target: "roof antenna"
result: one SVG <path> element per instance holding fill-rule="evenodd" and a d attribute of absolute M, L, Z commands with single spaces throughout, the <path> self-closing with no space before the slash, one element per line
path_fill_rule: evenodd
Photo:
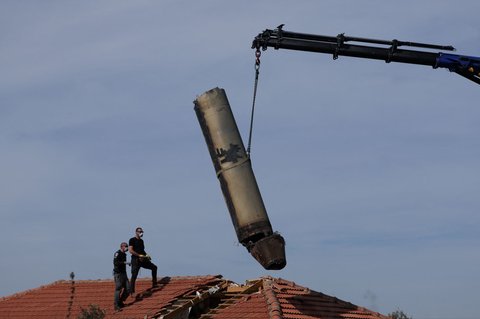
<path fill-rule="evenodd" d="M 70 299 L 68 305 L 67 315 L 66 318 L 69 319 L 71 315 L 71 312 L 74 298 L 75 290 L 75 283 L 74 279 L 75 275 L 74 272 L 72 272 L 70 273 L 71 285 L 71 290 Z"/>

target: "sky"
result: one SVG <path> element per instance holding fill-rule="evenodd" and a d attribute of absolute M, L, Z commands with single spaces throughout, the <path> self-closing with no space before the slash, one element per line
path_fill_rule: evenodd
<path fill-rule="evenodd" d="M 136 226 L 143 226 L 146 248 L 159 268 L 159 276 L 220 274 L 238 283 L 263 276 L 279 277 L 385 314 L 400 309 L 416 319 L 477 319 L 480 284 L 480 199 L 478 192 L 480 185 L 480 86 L 446 70 L 414 65 L 341 57 L 335 61 L 329 55 L 270 49 L 262 53 L 252 146 L 252 164 L 273 228 L 286 239 L 287 267 L 280 271 L 265 271 L 238 242 L 192 104 L 197 96 L 217 86 L 225 90 L 243 138 L 247 138 L 254 79 L 254 52 L 249 46 L 259 32 L 285 23 L 284 30 L 335 36 L 340 33 L 353 36 L 453 45 L 459 54 L 480 56 L 479 2 L 434 0 L 414 1 L 347 0 L 307 1 L 123 1 L 26 1 L 4 0 L 0 2 L 0 241 L 4 244 L 0 273 L 0 297 L 65 279 L 73 271 L 78 279 L 111 278 L 113 255 L 121 242 L 133 237 Z M 140 276 L 151 275 L 143 269 Z"/>

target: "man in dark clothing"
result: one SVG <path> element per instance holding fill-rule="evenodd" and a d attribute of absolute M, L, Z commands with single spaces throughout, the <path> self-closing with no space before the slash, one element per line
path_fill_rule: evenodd
<path fill-rule="evenodd" d="M 129 293 L 129 283 L 126 271 L 126 265 L 129 264 L 126 260 L 126 253 L 125 253 L 128 248 L 127 242 L 122 242 L 119 250 L 115 252 L 113 261 L 114 267 L 113 271 L 115 284 L 114 305 L 115 310 L 120 310 L 124 306 L 124 302 L 127 298 Z"/>
<path fill-rule="evenodd" d="M 157 266 L 151 262 L 151 257 L 145 252 L 145 248 L 143 238 L 143 230 L 141 227 L 137 227 L 135 233 L 135 237 L 132 237 L 129 241 L 129 245 L 128 249 L 132 256 L 131 257 L 132 268 L 131 269 L 132 274 L 131 278 L 130 293 L 133 295 L 135 291 L 135 282 L 139 272 L 140 268 L 150 269 L 152 272 L 152 287 L 157 287 Z"/>

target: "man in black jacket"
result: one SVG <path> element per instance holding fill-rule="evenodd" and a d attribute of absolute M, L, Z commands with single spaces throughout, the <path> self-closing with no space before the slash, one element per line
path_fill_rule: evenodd
<path fill-rule="evenodd" d="M 131 269 L 132 272 L 130 288 L 130 293 L 133 295 L 135 292 L 135 282 L 139 272 L 140 268 L 144 268 L 152 270 L 152 287 L 157 287 L 157 266 L 151 262 L 151 258 L 145 251 L 144 242 L 142 238 L 144 233 L 142 227 L 137 227 L 135 233 L 135 237 L 132 237 L 129 241 L 129 245 L 128 249 L 132 256 L 131 257 L 132 268 Z"/>
<path fill-rule="evenodd" d="M 129 283 L 126 271 L 126 265 L 131 263 L 127 263 L 126 258 L 126 253 L 125 253 L 128 248 L 127 242 L 121 242 L 120 249 L 115 252 L 113 261 L 114 267 L 113 271 L 115 284 L 114 305 L 115 310 L 120 310 L 124 306 L 124 302 L 127 298 L 129 293 Z"/>

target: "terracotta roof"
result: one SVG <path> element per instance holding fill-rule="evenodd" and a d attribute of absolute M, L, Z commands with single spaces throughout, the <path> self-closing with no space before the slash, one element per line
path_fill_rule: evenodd
<path fill-rule="evenodd" d="M 265 294 L 272 299 L 271 318 L 277 318 L 275 310 L 279 303 L 283 318 L 287 319 L 308 318 L 332 318 L 373 319 L 388 318 L 380 314 L 328 295 L 323 294 L 298 285 L 293 282 L 281 279 L 268 278 L 264 280 Z"/>
<path fill-rule="evenodd" d="M 106 318 L 144 318 L 146 314 L 149 319 L 161 309 L 167 306 L 181 297 L 216 284 L 221 281 L 218 276 L 198 276 L 196 277 L 166 277 L 159 281 L 159 287 L 153 290 L 149 290 L 152 280 L 144 279 L 137 280 L 136 289 L 139 293 L 139 300 L 130 298 L 125 302 L 129 305 L 119 312 L 114 312 L 113 303 L 114 284 L 113 280 L 98 280 L 76 281 L 74 285 L 73 300 L 70 311 L 72 318 L 76 318 L 81 311 L 81 307 L 86 308 L 91 304 L 95 304 L 108 312 Z M 58 281 L 49 285 L 0 299 L 0 313 L 2 318 L 66 318 L 68 313 L 72 294 L 72 285 L 70 281 Z"/>
<path fill-rule="evenodd" d="M 265 277 L 261 279 L 261 286 L 259 291 L 241 299 L 230 307 L 217 310 L 210 311 L 211 314 L 201 318 L 224 319 L 244 318 L 249 319 L 311 319 L 315 318 L 322 319 L 388 319 L 388 317 L 361 307 L 356 306 L 348 302 L 343 301 L 337 298 L 323 294 L 295 284 L 294 282 L 278 278 Z"/>
<path fill-rule="evenodd" d="M 180 277 L 166 277 L 161 280 L 158 288 L 150 289 L 150 279 L 137 280 L 137 290 L 139 294 L 136 299 L 129 297 L 126 302 L 127 306 L 116 313 L 113 308 L 113 300 L 114 284 L 112 280 L 90 280 L 74 281 L 58 281 L 51 284 L 0 299 L 0 313 L 2 318 L 67 318 L 69 314 L 72 319 L 77 317 L 81 309 L 95 304 L 106 311 L 106 318 L 161 318 L 166 319 L 175 318 L 226 319 L 242 318 L 249 319 L 308 319 L 312 318 L 331 319 L 387 319 L 386 316 L 321 293 L 309 289 L 283 279 L 268 277 L 247 281 L 245 285 L 238 285 L 219 276 L 206 276 Z"/>

